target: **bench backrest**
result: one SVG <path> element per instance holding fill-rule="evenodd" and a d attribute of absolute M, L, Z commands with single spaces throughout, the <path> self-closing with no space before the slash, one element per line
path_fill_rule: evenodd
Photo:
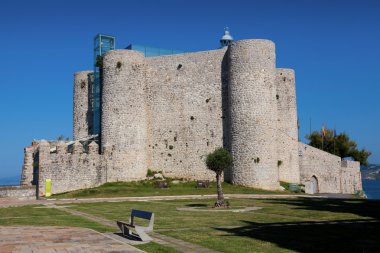
<path fill-rule="evenodd" d="M 149 225 L 147 226 L 147 230 L 153 231 L 154 217 L 154 213 L 145 211 L 138 210 L 132 209 L 130 220 L 130 224 L 135 225 L 134 222 L 134 217 L 140 218 L 143 219 L 149 220 Z"/>

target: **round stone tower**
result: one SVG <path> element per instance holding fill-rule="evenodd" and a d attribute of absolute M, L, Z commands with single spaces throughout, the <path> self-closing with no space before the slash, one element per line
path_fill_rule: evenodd
<path fill-rule="evenodd" d="M 147 145 L 147 128 L 145 96 L 145 87 L 144 72 L 145 74 L 144 56 L 140 52 L 129 50 L 113 50 L 104 54 L 103 59 L 103 79 L 101 111 L 101 148 L 113 146 L 113 170 L 107 172 L 108 181 L 128 181 L 141 179 L 146 176 L 147 166 L 147 159 L 146 155 Z"/>
<path fill-rule="evenodd" d="M 89 79 L 89 75 L 93 71 L 83 71 L 74 73 L 74 84 L 73 115 L 73 139 L 76 140 L 89 136 L 89 128 L 92 123 L 89 119 L 91 115 L 90 115 L 88 98 L 90 86 Z"/>
<path fill-rule="evenodd" d="M 231 44 L 227 54 L 229 65 L 228 89 L 230 116 L 230 140 L 231 150 L 234 160 L 234 164 L 231 173 L 231 179 L 232 183 L 241 185 L 266 189 L 279 189 L 276 142 L 276 131 L 277 112 L 275 78 L 275 46 L 272 41 L 264 40 L 243 40 Z"/>

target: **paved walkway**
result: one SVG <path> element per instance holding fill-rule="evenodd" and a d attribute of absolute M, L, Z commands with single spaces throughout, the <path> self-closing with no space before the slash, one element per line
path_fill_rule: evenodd
<path fill-rule="evenodd" d="M 144 252 L 129 245 L 121 241 L 112 238 L 90 229 L 85 228 L 63 227 L 46 227 L 24 226 L 20 227 L 12 226 L 0 226 L 0 253 L 6 253 L 10 252 L 15 253 L 24 253 L 41 252 L 48 253 L 52 252 L 67 253 L 76 253 L 83 252 L 96 253 L 100 252 L 127 253 L 142 253 Z"/>
<path fill-rule="evenodd" d="M 19 206 L 50 203 L 55 204 L 83 203 L 110 202 L 137 201 L 150 201 L 173 200 L 198 199 L 210 199 L 215 198 L 215 194 L 211 194 L 209 195 L 186 195 L 164 196 L 133 197 L 124 197 L 102 198 L 92 198 L 70 199 L 47 199 L 35 200 L 23 200 L 4 198 L 0 198 L 0 208 L 2 207 Z M 226 199 L 240 198 L 259 199 L 267 199 L 290 198 L 346 198 L 353 195 L 340 195 L 336 194 L 332 196 L 328 195 L 300 195 L 270 194 L 224 194 Z"/>

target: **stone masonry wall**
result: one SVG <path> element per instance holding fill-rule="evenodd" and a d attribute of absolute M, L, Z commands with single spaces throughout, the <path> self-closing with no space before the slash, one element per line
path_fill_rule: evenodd
<path fill-rule="evenodd" d="M 99 155 L 98 146 L 95 142 L 89 144 L 87 153 L 84 150 L 82 144 L 79 142 L 75 142 L 72 147 L 72 151 L 70 153 L 68 150 L 67 144 L 59 141 L 56 147 L 56 152 L 51 153 L 52 146 L 46 141 L 40 141 L 38 151 L 39 159 L 39 179 L 38 177 L 39 195 L 41 196 L 45 195 L 45 183 L 46 179 L 51 179 L 52 183 L 52 193 L 55 194 L 80 189 L 94 187 L 106 182 L 104 170 L 105 166 L 101 164 L 103 160 L 101 155 Z"/>
<path fill-rule="evenodd" d="M 222 85 L 221 75 L 223 58 L 225 53 L 225 49 L 158 57 L 146 58 L 146 97 L 148 126 L 148 167 L 154 170 L 162 170 L 166 176 L 194 179 L 215 179 L 215 173 L 207 169 L 205 165 L 205 156 L 217 148 L 223 146 Z"/>
<path fill-rule="evenodd" d="M 304 184 L 314 176 L 317 178 L 319 191 L 321 193 L 341 193 L 341 158 L 337 156 L 328 153 L 321 150 L 305 144 L 299 142 L 299 150 L 300 154 L 299 158 L 301 183 Z"/>
<path fill-rule="evenodd" d="M 289 69 L 276 69 L 276 87 L 277 91 L 276 96 L 278 113 L 277 130 L 277 147 L 278 157 L 279 179 L 286 182 L 293 183 L 300 183 L 299 161 L 298 156 L 298 136 L 297 115 L 296 96 L 295 75 L 293 70 Z"/>
<path fill-rule="evenodd" d="M 0 187 L 0 198 L 22 199 L 35 199 L 36 197 L 36 187 L 34 186 L 30 186 L 24 187 L 26 186 L 21 187 L 13 186 L 6 186 L 4 187 Z"/>
<path fill-rule="evenodd" d="M 94 87 L 94 74 L 93 72 L 89 74 L 88 75 L 88 99 L 87 97 L 88 107 L 87 119 L 88 125 L 88 134 L 91 135 L 93 134 L 93 120 L 94 102 L 94 95 L 93 91 Z"/>
<path fill-rule="evenodd" d="M 21 180 L 20 185 L 23 186 L 31 186 L 33 183 L 34 162 L 34 154 L 36 151 L 37 146 L 35 145 L 31 145 L 33 146 L 28 146 L 24 148 L 24 158 L 22 170 Z"/>
<path fill-rule="evenodd" d="M 350 194 L 355 193 L 362 190 L 362 183 L 360 169 L 360 163 L 355 161 L 346 161 L 344 160 L 340 163 L 342 164 L 341 171 L 341 188 L 342 193 L 348 193 Z"/>
<path fill-rule="evenodd" d="M 237 184 L 266 189 L 279 189 L 277 161 L 276 136 L 277 128 L 276 124 L 277 118 L 276 92 L 275 79 L 275 46 L 272 41 L 262 40 L 244 40 L 233 43 L 230 47 L 227 53 L 229 64 L 228 97 L 230 121 L 231 125 L 230 134 L 231 150 L 234 160 L 234 164 L 232 170 L 232 183 Z"/>
<path fill-rule="evenodd" d="M 89 136 L 89 126 L 92 125 L 91 118 L 91 112 L 89 109 L 89 95 L 91 94 L 91 90 L 92 86 L 90 82 L 91 82 L 89 75 L 92 74 L 92 71 L 81 71 L 74 74 L 74 101 L 73 99 L 74 104 L 73 115 L 73 139 L 76 140 Z"/>

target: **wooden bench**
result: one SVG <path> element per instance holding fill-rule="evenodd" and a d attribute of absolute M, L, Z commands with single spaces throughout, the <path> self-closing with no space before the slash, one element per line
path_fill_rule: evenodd
<path fill-rule="evenodd" d="M 150 241 L 153 239 L 146 233 L 153 232 L 154 217 L 154 213 L 138 210 L 132 209 L 131 215 L 128 223 L 126 222 L 121 221 L 117 221 L 117 224 L 124 236 L 136 236 L 136 235 L 143 241 Z M 147 226 L 136 225 L 134 217 L 149 220 L 149 225 Z"/>

